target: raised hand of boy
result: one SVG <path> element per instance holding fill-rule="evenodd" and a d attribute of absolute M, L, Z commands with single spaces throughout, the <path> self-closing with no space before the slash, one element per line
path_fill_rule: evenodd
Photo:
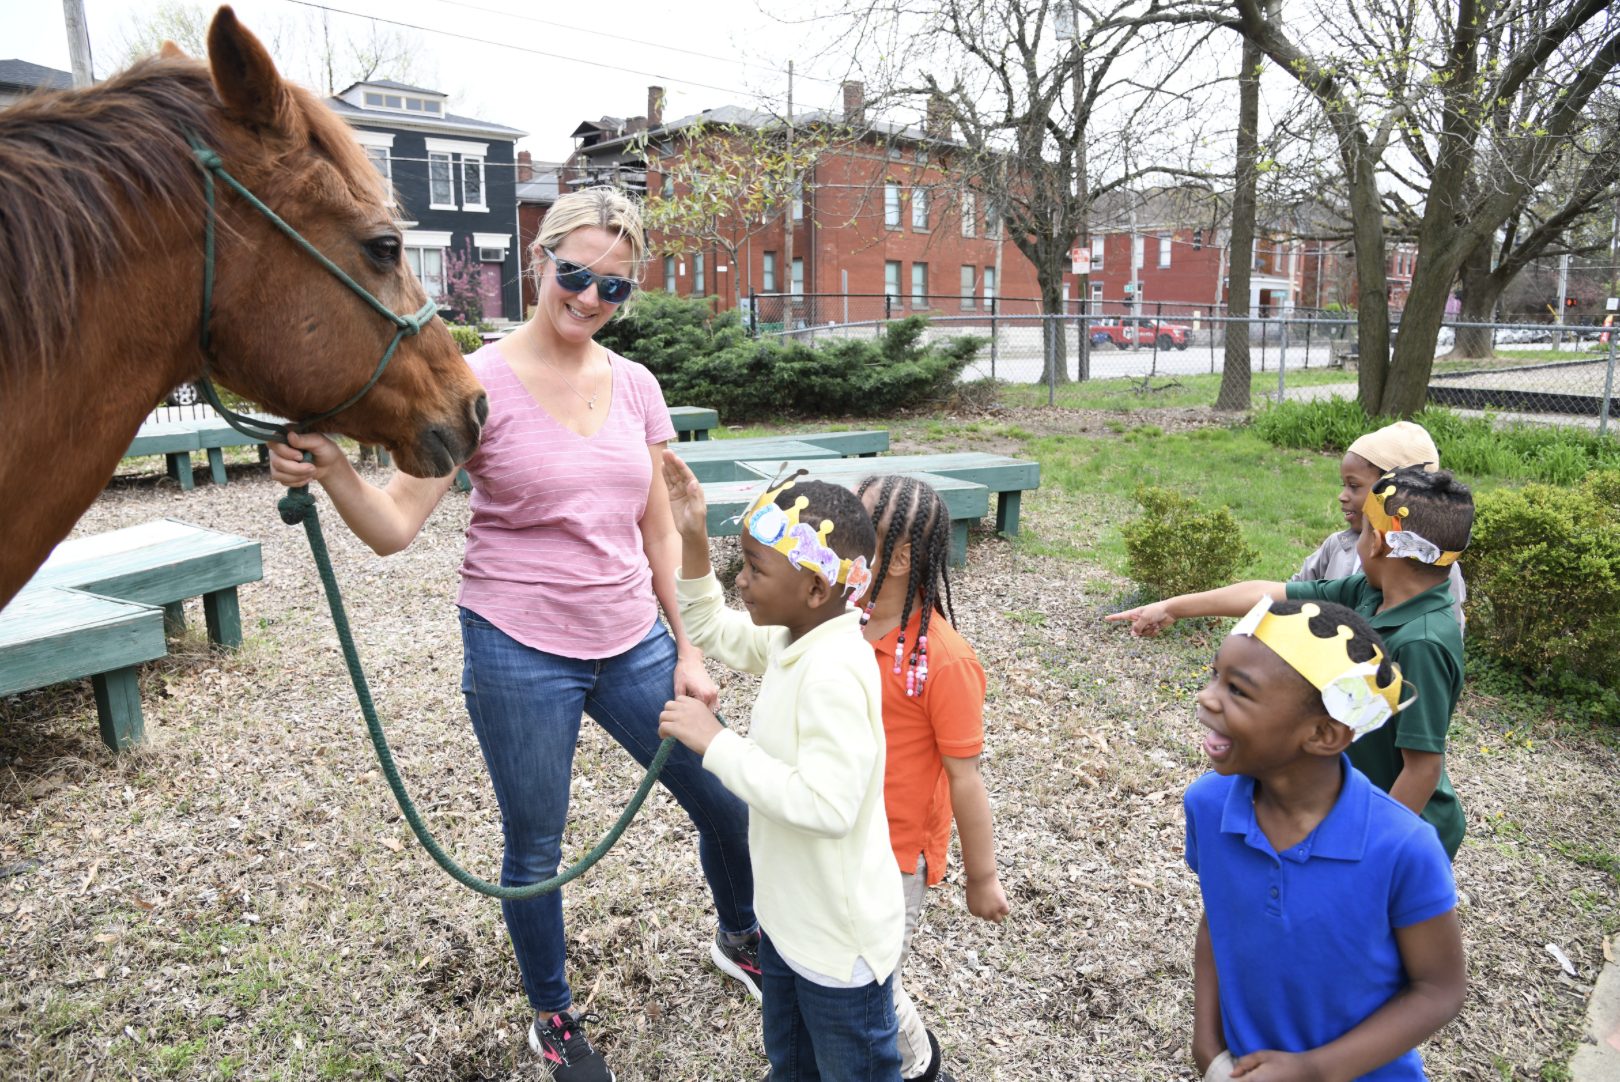
<path fill-rule="evenodd" d="M 663 476 L 676 529 L 684 537 L 694 534 L 707 537 L 706 502 L 701 485 L 688 465 L 673 451 L 666 447 L 663 452 Z"/>
<path fill-rule="evenodd" d="M 686 694 L 667 702 L 660 716 L 659 733 L 661 738 L 673 737 L 700 757 L 705 754 L 714 738 L 723 728 L 710 708 L 699 700 Z"/>

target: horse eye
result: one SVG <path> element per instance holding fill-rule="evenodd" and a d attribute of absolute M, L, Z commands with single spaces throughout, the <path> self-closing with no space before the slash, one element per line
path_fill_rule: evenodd
<path fill-rule="evenodd" d="M 370 258 L 380 265 L 391 266 L 398 263 L 401 252 L 401 242 L 397 236 L 381 236 L 365 242 L 365 247 Z"/>

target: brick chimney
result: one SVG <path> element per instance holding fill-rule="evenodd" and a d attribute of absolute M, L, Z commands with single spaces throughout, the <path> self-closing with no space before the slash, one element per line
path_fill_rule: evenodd
<path fill-rule="evenodd" d="M 647 127 L 654 130 L 663 124 L 662 116 L 665 99 L 665 91 L 662 86 L 650 85 L 648 89 L 646 116 Z"/>
<path fill-rule="evenodd" d="M 644 116 L 629 117 L 626 123 L 625 134 L 630 135 L 638 134 L 647 130 L 648 126 L 648 118 Z"/>
<path fill-rule="evenodd" d="M 931 138 L 942 141 L 950 141 L 953 136 L 952 110 L 948 101 L 941 95 L 935 94 L 930 96 L 927 105 L 925 125 L 925 132 Z"/>
<path fill-rule="evenodd" d="M 517 164 L 516 179 L 518 183 L 530 182 L 534 179 L 532 158 L 531 151 L 519 151 L 517 157 Z"/>
<path fill-rule="evenodd" d="M 862 82 L 855 80 L 846 80 L 842 85 L 844 121 L 852 127 L 864 127 L 866 122 L 865 115 L 864 87 Z"/>

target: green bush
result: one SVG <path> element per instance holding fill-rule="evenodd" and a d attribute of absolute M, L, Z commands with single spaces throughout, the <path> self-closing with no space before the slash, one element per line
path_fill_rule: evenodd
<path fill-rule="evenodd" d="M 1466 481 L 1483 477 L 1574 485 L 1593 469 L 1620 468 L 1620 443 L 1583 429 L 1523 424 L 1495 425 L 1490 417 L 1465 417 L 1442 407 L 1428 407 L 1414 417 L 1434 438 L 1444 466 Z M 1368 418 L 1355 401 L 1334 398 L 1307 402 L 1282 402 L 1267 406 L 1256 414 L 1252 422 L 1256 433 L 1275 446 L 1341 453 L 1359 436 L 1386 423 Z"/>
<path fill-rule="evenodd" d="M 1575 488 L 1540 484 L 1484 494 L 1477 502 L 1475 526 L 1465 565 L 1469 583 L 1468 639 L 1523 673 L 1533 686 L 1577 693 L 1589 686 L 1613 705 L 1620 690 L 1620 469 L 1596 472 Z"/>
<path fill-rule="evenodd" d="M 1145 512 L 1122 528 L 1129 575 L 1158 598 L 1211 589 L 1237 581 L 1260 553 L 1243 539 L 1237 521 L 1226 506 L 1206 510 L 1195 501 L 1172 490 L 1158 487 L 1140 487 L 1134 496 Z"/>
<path fill-rule="evenodd" d="M 458 324 L 450 324 L 449 329 L 451 334 L 463 354 L 470 354 L 483 346 L 483 341 L 478 331 L 474 327 Z"/>
<path fill-rule="evenodd" d="M 963 337 L 925 343 L 926 320 L 915 316 L 890 324 L 877 339 L 831 339 L 811 344 L 798 340 L 750 339 L 736 311 L 715 313 L 707 301 L 655 293 L 641 297 L 633 310 L 607 324 L 597 336 L 603 345 L 646 366 L 659 379 L 666 402 L 715 408 L 727 422 L 794 416 L 864 416 L 890 413 L 946 397 L 981 346 L 981 339 Z"/>

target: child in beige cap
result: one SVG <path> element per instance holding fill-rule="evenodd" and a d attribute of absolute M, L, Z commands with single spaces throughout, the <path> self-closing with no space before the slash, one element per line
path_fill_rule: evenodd
<path fill-rule="evenodd" d="M 1362 527 L 1362 510 L 1371 486 L 1387 471 L 1420 465 L 1432 472 L 1440 467 L 1439 452 L 1432 438 L 1422 426 L 1410 421 L 1399 421 L 1360 437 L 1352 443 L 1341 461 L 1340 472 L 1343 485 L 1337 499 L 1347 525 L 1346 529 L 1330 535 L 1304 563 L 1290 581 L 1308 581 L 1344 578 L 1361 572 L 1361 562 L 1356 550 L 1356 542 Z M 1466 626 L 1463 612 L 1466 590 L 1459 564 L 1451 565 L 1449 588 L 1454 601 L 1453 612 L 1460 628 Z"/>

